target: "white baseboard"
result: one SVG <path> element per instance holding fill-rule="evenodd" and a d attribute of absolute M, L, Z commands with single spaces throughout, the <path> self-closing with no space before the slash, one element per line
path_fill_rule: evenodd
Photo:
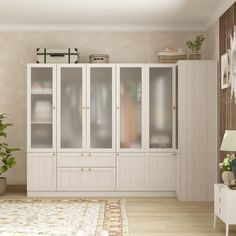
<path fill-rule="evenodd" d="M 38 192 L 28 191 L 27 194 L 28 197 L 175 197 L 177 196 L 176 192 L 172 191 L 168 192 L 57 192 Z"/>

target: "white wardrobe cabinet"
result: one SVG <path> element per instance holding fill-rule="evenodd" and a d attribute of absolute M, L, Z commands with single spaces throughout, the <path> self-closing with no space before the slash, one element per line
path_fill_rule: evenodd
<path fill-rule="evenodd" d="M 178 125 L 179 169 L 180 186 L 179 187 L 179 199 L 183 201 L 213 201 L 213 186 L 217 181 L 217 117 L 217 95 L 218 91 L 217 86 L 217 62 L 209 60 L 201 60 L 197 61 L 178 61 Z"/>
<path fill-rule="evenodd" d="M 78 195 L 82 192 L 92 197 L 94 193 L 109 196 L 117 196 L 125 193 L 129 196 L 137 194 L 151 196 L 161 195 L 174 196 L 177 188 L 176 184 L 177 174 L 176 157 L 172 156 L 176 151 L 176 110 L 176 88 L 175 65 L 155 64 L 28 64 L 28 120 L 27 124 L 28 132 L 27 138 L 28 142 L 27 187 L 29 196 L 53 196 Z"/>
<path fill-rule="evenodd" d="M 27 191 L 56 191 L 56 153 L 30 153 L 32 154 L 28 154 L 27 163 Z"/>

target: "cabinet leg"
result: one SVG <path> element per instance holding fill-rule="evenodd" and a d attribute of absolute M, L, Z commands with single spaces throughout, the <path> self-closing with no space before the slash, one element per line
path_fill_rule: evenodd
<path fill-rule="evenodd" d="M 217 217 L 215 213 L 214 215 L 213 228 L 215 231 L 216 225 Z"/>
<path fill-rule="evenodd" d="M 226 224 L 226 234 L 224 235 L 228 236 L 229 234 L 229 224 Z"/>

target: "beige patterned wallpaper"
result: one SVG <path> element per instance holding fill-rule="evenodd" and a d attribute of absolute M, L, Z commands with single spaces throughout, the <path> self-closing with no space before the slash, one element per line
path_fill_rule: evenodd
<path fill-rule="evenodd" d="M 157 52 L 166 47 L 185 48 L 185 40 L 194 38 L 198 32 L 0 32 L 0 112 L 4 112 L 8 113 L 10 122 L 15 123 L 14 127 L 9 128 L 9 143 L 14 146 L 22 149 L 22 151 L 16 154 L 17 160 L 17 165 L 7 173 L 8 180 L 8 184 L 26 184 L 26 64 L 35 62 L 36 47 L 61 48 L 75 47 L 79 48 L 81 55 L 81 62 L 88 62 L 88 58 L 89 54 L 98 53 L 110 54 L 110 62 L 118 62 L 137 63 L 141 62 L 148 63 L 152 63 L 157 62 Z M 207 58 L 205 45 L 202 51 L 203 58 Z"/>
<path fill-rule="evenodd" d="M 208 57 L 208 59 L 214 59 L 219 60 L 219 21 L 217 21 L 211 26 L 206 34 L 206 43 L 207 47 L 206 49 L 206 53 Z"/>

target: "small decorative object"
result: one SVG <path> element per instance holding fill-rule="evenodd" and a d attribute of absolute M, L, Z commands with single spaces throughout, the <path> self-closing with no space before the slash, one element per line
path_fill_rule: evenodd
<path fill-rule="evenodd" d="M 186 54 L 184 50 L 183 52 L 183 50 L 179 48 L 180 49 L 170 48 L 165 48 L 165 49 L 158 53 L 158 62 L 161 63 L 175 63 L 179 60 L 186 60 Z"/>
<path fill-rule="evenodd" d="M 89 56 L 89 62 L 92 63 L 109 63 L 109 55 L 103 54 L 93 54 Z"/>
<path fill-rule="evenodd" d="M 38 48 L 37 49 L 37 63 L 78 63 L 79 59 L 79 52 L 77 48 L 58 49 L 57 49 Z"/>
<path fill-rule="evenodd" d="M 5 193 L 6 187 L 6 177 L 1 177 L 1 175 L 5 172 L 10 168 L 14 166 L 16 162 L 14 157 L 13 154 L 14 151 L 21 150 L 19 149 L 9 147 L 5 140 L 1 142 L 0 143 L 0 155 L 2 163 L 0 166 L 0 195 L 2 195 Z M 6 123 L 4 121 L 7 117 L 6 118 L 6 114 L 0 114 L 0 138 L 4 138 L 3 139 L 7 138 L 7 134 L 6 131 L 7 127 L 12 126 L 12 124 Z"/>
<path fill-rule="evenodd" d="M 225 89 L 229 87 L 230 86 L 229 73 L 229 60 L 228 53 L 226 53 L 221 56 L 221 89 Z"/>
<path fill-rule="evenodd" d="M 224 184 L 231 185 L 229 184 L 234 184 L 235 182 L 235 177 L 232 170 L 232 161 L 235 160 L 235 155 L 233 154 L 228 154 L 227 153 L 226 158 L 224 158 L 223 162 L 219 163 L 219 167 L 222 169 L 223 169 L 222 177 Z"/>
<path fill-rule="evenodd" d="M 193 60 L 200 60 L 201 58 L 201 54 L 199 52 L 202 46 L 203 41 L 205 40 L 205 36 L 202 34 L 198 34 L 195 40 L 196 41 L 192 41 L 188 40 L 186 43 L 187 46 L 192 50 L 192 54 L 190 55 L 190 59 Z"/>

